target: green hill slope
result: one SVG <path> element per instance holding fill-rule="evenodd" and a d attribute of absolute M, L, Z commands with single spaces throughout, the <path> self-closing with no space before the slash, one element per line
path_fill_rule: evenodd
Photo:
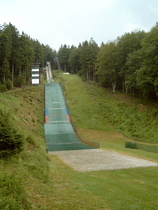
<path fill-rule="evenodd" d="M 20 133 L 24 135 L 24 147 L 21 153 L 11 157 L 7 159 L 1 159 L 0 162 L 0 203 L 0 209 L 32 209 L 32 202 L 38 194 L 37 191 L 41 184 L 49 181 L 49 177 L 48 157 L 45 148 L 45 142 L 43 136 L 43 115 L 44 111 L 43 98 L 43 85 L 40 86 L 31 86 L 13 90 L 0 94 L 0 109 L 4 111 L 9 111 L 11 118 L 13 126 L 17 128 Z M 33 194 L 36 192 L 36 195 Z"/>
<path fill-rule="evenodd" d="M 76 75 L 72 76 L 68 76 L 64 75 L 62 83 L 64 87 L 68 105 L 71 113 L 74 124 L 78 127 L 87 129 L 107 131 L 117 131 L 122 133 L 126 136 L 134 139 L 139 141 L 153 143 L 158 143 L 158 131 L 157 127 L 158 123 L 158 107 L 157 103 L 146 102 L 139 100 L 141 99 L 131 97 L 121 93 L 113 94 L 109 91 L 94 84 L 86 83 L 82 82 L 80 78 Z"/>

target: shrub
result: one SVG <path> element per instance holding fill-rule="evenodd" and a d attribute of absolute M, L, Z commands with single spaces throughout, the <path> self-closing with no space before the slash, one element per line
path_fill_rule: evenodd
<path fill-rule="evenodd" d="M 14 87 L 22 87 L 22 86 L 24 83 L 25 82 L 24 77 L 22 74 L 20 77 L 16 78 L 14 78 Z"/>
<path fill-rule="evenodd" d="M 12 81 L 10 80 L 6 80 L 5 85 L 7 89 L 7 90 L 11 90 L 12 88 Z"/>
<path fill-rule="evenodd" d="M 5 85 L 0 83 L 0 92 L 4 92 L 8 90 L 7 89 Z"/>
<path fill-rule="evenodd" d="M 11 120 L 10 113 L 5 111 L 0 110 L 0 157 L 3 158 L 11 156 L 18 153 L 22 150 L 23 146 L 24 138 L 23 134 L 19 133 L 19 131 L 15 127 L 12 122 Z"/>

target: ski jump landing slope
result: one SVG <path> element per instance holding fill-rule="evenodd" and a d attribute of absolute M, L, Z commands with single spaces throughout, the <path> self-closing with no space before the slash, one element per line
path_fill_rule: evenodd
<path fill-rule="evenodd" d="M 69 114 L 65 101 L 61 87 L 58 83 L 49 83 L 45 85 L 45 122 L 44 126 L 47 151 L 55 151 L 74 150 L 91 149 L 95 149 L 95 148 L 84 144 L 78 139 L 71 123 L 70 117 Z"/>

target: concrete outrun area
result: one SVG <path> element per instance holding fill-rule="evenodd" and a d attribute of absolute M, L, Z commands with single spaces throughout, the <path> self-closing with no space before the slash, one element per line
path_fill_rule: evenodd
<path fill-rule="evenodd" d="M 128 168 L 145 167 L 149 167 L 158 166 L 158 163 L 153 162 L 146 160 L 130 156 L 121 154 L 116 152 L 99 149 L 92 150 L 90 149 L 88 150 L 68 151 L 61 151 L 51 152 L 48 154 L 56 155 L 60 158 L 67 164 L 77 171 L 92 171 L 107 170 L 124 169 Z"/>

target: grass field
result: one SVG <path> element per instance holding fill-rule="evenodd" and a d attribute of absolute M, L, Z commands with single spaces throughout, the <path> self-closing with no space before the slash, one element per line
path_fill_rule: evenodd
<path fill-rule="evenodd" d="M 11 111 L 13 121 L 18 128 L 28 137 L 24 149 L 20 154 L 7 160 L 1 159 L 0 162 L 0 209 L 55 209 L 76 209 L 144 209 L 158 209 L 158 203 L 157 196 L 158 190 L 158 181 L 157 177 L 158 171 L 158 167 L 139 168 L 108 171 L 86 172 L 77 172 L 65 164 L 55 156 L 48 156 L 45 149 L 45 144 L 43 131 L 44 115 L 43 117 L 44 110 L 43 95 L 44 91 L 43 84 L 39 86 L 34 86 L 26 87 L 9 91 L 0 95 L 0 107 Z M 81 136 L 88 140 L 100 142 L 102 148 L 113 150 L 151 160 L 158 162 L 157 154 L 143 151 L 124 148 L 124 143 L 128 138 L 119 132 L 121 129 L 108 116 L 110 112 L 105 110 L 107 106 L 112 107 L 112 101 L 121 103 L 121 108 L 127 107 L 127 103 L 137 103 L 130 98 L 118 95 L 114 96 L 110 92 L 91 84 L 83 83 L 78 76 L 66 75 L 59 78 L 62 83 L 70 113 L 74 124 Z M 124 134 L 129 133 L 127 127 Z M 150 112 L 150 117 L 155 116 Z M 117 106 L 114 106 L 118 114 Z M 104 95 L 103 99 L 100 94 Z"/>

